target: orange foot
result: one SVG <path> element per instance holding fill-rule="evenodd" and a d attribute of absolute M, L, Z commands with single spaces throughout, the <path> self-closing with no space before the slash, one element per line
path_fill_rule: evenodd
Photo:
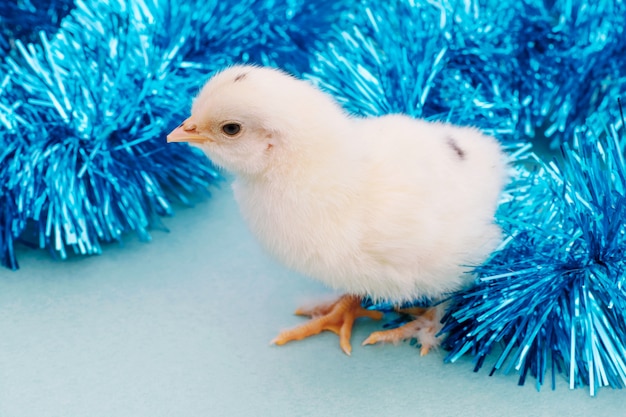
<path fill-rule="evenodd" d="M 350 340 L 354 319 L 362 317 L 368 317 L 377 320 L 382 319 L 383 312 L 367 310 L 361 307 L 361 298 L 351 295 L 344 295 L 335 301 L 318 305 L 312 308 L 301 308 L 296 311 L 296 315 L 303 315 L 312 317 L 310 321 L 293 329 L 281 332 L 272 342 L 278 345 L 282 345 L 288 342 L 296 340 L 300 340 L 310 336 L 318 334 L 325 330 L 331 331 L 339 335 L 340 342 L 340 346 L 347 355 L 351 355 L 351 349 Z"/>
<path fill-rule="evenodd" d="M 431 348 L 438 346 L 440 341 L 436 334 L 441 330 L 442 326 L 440 322 L 444 308 L 438 306 L 429 308 L 421 308 L 417 307 L 400 311 L 417 317 L 416 319 L 407 323 L 400 327 L 391 330 L 374 332 L 363 342 L 363 346 L 380 342 L 386 342 L 399 343 L 400 341 L 416 337 L 421 346 L 420 354 L 423 356 L 427 354 Z"/>

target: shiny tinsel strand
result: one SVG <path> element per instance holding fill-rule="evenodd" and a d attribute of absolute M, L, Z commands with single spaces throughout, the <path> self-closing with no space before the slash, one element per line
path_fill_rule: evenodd
<path fill-rule="evenodd" d="M 553 388 L 558 373 L 563 372 L 568 379 L 570 388 L 588 384 L 592 396 L 602 386 L 620 388 L 626 386 L 626 284 L 624 255 L 626 250 L 626 167 L 623 154 L 624 143 L 614 125 L 598 115 L 603 124 L 595 124 L 578 130 L 572 146 L 564 144 L 562 148 L 563 158 L 546 163 L 537 158 L 537 172 L 521 175 L 509 188 L 510 201 L 501 206 L 498 218 L 509 236 L 502 248 L 492 258 L 477 270 L 479 281 L 475 287 L 454 297 L 454 302 L 446 319 L 448 361 L 453 362 L 466 352 L 476 357 L 476 370 L 481 368 L 495 345 L 500 344 L 503 350 L 495 360 L 492 370 L 517 371 L 522 385 L 528 376 L 535 376 L 538 389 L 545 381 L 546 374 L 550 375 Z"/>
<path fill-rule="evenodd" d="M 36 41 L 37 35 L 40 30 L 49 33 L 53 33 L 59 26 L 62 20 L 74 7 L 74 0 L 5 0 L 0 3 L 0 62 L 4 61 L 4 56 L 9 54 L 14 48 L 14 43 L 16 39 L 26 42 Z"/>

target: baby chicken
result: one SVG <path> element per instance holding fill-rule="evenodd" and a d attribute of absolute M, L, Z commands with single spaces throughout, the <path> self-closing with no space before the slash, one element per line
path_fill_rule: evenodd
<path fill-rule="evenodd" d="M 497 141 L 473 129 L 414 119 L 404 115 L 362 118 L 349 115 L 329 96 L 308 83 L 275 69 L 250 66 L 233 66 L 219 73 L 207 82 L 193 103 L 190 117 L 167 137 L 169 142 L 190 142 L 201 148 L 214 162 L 235 174 L 233 190 L 243 216 L 261 244 L 287 266 L 346 293 L 336 301 L 296 312 L 314 317 L 302 326 L 281 333 L 274 341 L 278 345 L 329 330 L 339 334 L 341 348 L 350 355 L 350 336 L 354 320 L 359 317 L 381 318 L 381 313 L 361 308 L 362 297 L 401 303 L 424 297 L 437 299 L 471 282 L 470 267 L 481 264 L 500 242 L 500 230 L 493 221 L 499 195 L 507 177 L 506 159 Z M 442 305 L 428 309 L 414 309 L 415 320 L 400 328 L 372 334 L 363 344 L 417 337 L 425 355 L 436 343 L 443 309 Z"/>

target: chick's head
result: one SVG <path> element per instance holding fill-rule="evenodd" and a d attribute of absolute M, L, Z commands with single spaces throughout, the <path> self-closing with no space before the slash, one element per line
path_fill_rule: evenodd
<path fill-rule="evenodd" d="M 279 70 L 252 66 L 233 66 L 215 75 L 207 82 L 193 102 L 190 117 L 168 136 L 168 142 L 189 142 L 200 148 L 217 164 L 236 174 L 247 175 L 258 175 L 277 164 L 277 159 L 288 160 L 288 152 L 298 146 L 298 141 L 303 142 L 301 133 L 314 131 L 320 123 L 319 118 L 323 116 L 319 109 L 328 108 L 328 103 L 337 111 L 335 102 L 306 82 L 297 79 Z"/>

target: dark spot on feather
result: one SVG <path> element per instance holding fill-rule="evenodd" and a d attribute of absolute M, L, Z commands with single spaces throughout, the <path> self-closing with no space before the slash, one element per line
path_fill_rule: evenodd
<path fill-rule="evenodd" d="M 246 77 L 247 73 L 241 73 L 243 74 L 239 74 L 234 80 L 234 82 L 237 82 L 244 79 Z"/>
<path fill-rule="evenodd" d="M 466 156 L 465 151 L 459 147 L 455 140 L 452 137 L 448 137 L 447 143 L 455 152 L 456 153 L 460 160 L 464 160 Z"/>

